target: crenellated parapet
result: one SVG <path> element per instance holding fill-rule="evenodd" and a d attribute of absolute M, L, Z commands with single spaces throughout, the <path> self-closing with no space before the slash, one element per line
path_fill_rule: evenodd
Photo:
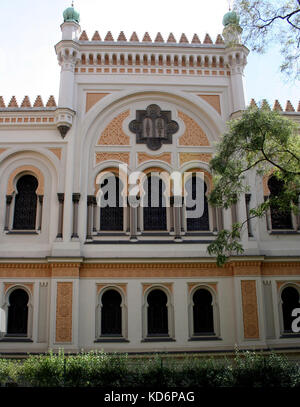
<path fill-rule="evenodd" d="M 285 113 L 294 113 L 295 115 L 299 115 L 300 113 L 300 99 L 299 101 L 297 109 L 296 110 L 290 100 L 288 100 L 286 102 L 284 110 L 278 99 L 277 98 L 273 104 L 272 110 L 270 105 L 266 99 L 264 99 L 259 103 L 258 103 L 252 98 L 250 102 L 249 106 L 253 107 L 266 109 L 280 112 Z"/>

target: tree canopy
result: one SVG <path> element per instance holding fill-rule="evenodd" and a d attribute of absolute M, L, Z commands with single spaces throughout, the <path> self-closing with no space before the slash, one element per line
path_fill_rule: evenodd
<path fill-rule="evenodd" d="M 240 17 L 240 24 L 243 29 L 244 42 L 254 51 L 261 53 L 265 52 L 270 45 L 279 44 L 283 60 L 280 67 L 281 71 L 286 74 L 289 78 L 300 79 L 300 73 L 300 0 L 235 0 L 234 4 L 234 8 Z"/>
<path fill-rule="evenodd" d="M 271 205 L 282 211 L 292 210 L 296 213 L 298 209 L 298 199 L 300 192 L 300 137 L 297 124 L 275 111 L 250 107 L 243 114 L 241 118 L 228 122 L 228 130 L 223 136 L 218 146 L 216 155 L 209 163 L 214 176 L 214 187 L 209 198 L 211 205 L 227 209 L 236 204 L 243 194 L 249 192 L 249 187 L 247 179 L 250 172 L 254 172 L 259 176 L 272 175 L 282 182 L 283 186 L 277 196 L 271 197 L 250 210 L 250 217 L 263 217 Z M 208 253 L 216 256 L 218 265 L 222 265 L 228 256 L 234 252 L 238 254 L 243 252 L 243 248 L 240 242 L 241 230 L 247 223 L 247 218 L 241 223 L 233 224 L 232 230 L 224 230 L 220 231 L 215 241 L 208 246 Z"/>

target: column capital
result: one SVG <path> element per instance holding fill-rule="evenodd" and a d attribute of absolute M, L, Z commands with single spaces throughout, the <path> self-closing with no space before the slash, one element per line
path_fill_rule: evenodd
<path fill-rule="evenodd" d="M 11 204 L 13 196 L 11 195 L 6 195 L 6 204 L 9 205 Z"/>
<path fill-rule="evenodd" d="M 73 193 L 72 196 L 72 201 L 75 203 L 79 203 L 79 202 L 81 195 L 80 193 Z"/>
<path fill-rule="evenodd" d="M 57 195 L 59 203 L 63 203 L 64 201 L 64 193 L 57 193 Z"/>

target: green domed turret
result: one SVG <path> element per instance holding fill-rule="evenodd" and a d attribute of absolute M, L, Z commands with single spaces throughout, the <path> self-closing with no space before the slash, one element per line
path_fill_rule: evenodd
<path fill-rule="evenodd" d="M 230 11 L 226 13 L 223 18 L 223 24 L 225 27 L 232 24 L 237 25 L 239 25 L 239 18 L 238 14 L 234 11 Z"/>
<path fill-rule="evenodd" d="M 64 22 L 74 22 L 79 23 L 80 19 L 80 14 L 74 9 L 73 4 L 72 6 L 67 8 L 63 13 Z"/>

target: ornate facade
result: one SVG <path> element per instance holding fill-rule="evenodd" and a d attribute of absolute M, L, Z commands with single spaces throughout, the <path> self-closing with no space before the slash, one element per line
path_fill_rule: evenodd
<path fill-rule="evenodd" d="M 208 34 L 202 44 L 195 33 L 191 44 L 183 33 L 178 43 L 172 33 L 165 42 L 159 33 L 153 42 L 147 32 L 141 42 L 135 33 L 127 40 L 122 31 L 116 42 L 109 32 L 103 41 L 97 31 L 90 41 L 85 31 L 81 31 L 78 14 L 70 7 L 65 12 L 61 40 L 56 46 L 61 75 L 58 104 L 51 96 L 45 106 L 40 96 L 32 106 L 27 96 L 21 104 L 13 97 L 7 107 L 0 97 L 0 261 L 1 353 L 38 352 L 62 348 L 71 352 L 94 349 L 125 352 L 181 351 L 233 351 L 236 345 L 242 348 L 299 350 L 299 335 L 291 331 L 291 311 L 299 305 L 300 282 L 300 218 L 288 213 L 283 221 L 272 212 L 263 221 L 250 221 L 242 237 L 245 255 L 231 258 L 223 268 L 217 267 L 215 259 L 208 256 L 206 248 L 221 228 L 230 228 L 233 222 L 245 219 L 250 208 L 275 189 L 270 178 L 262 178 L 253 173 L 249 175 L 250 191 L 230 211 L 209 207 L 205 196 L 202 216 L 196 219 L 188 218 L 186 208 L 163 177 L 158 179 L 159 198 L 157 206 L 129 205 L 130 176 L 139 170 L 147 180 L 150 173 L 185 174 L 186 188 L 194 194 L 197 174 L 201 173 L 206 196 L 212 186 L 209 162 L 215 152 L 215 144 L 226 128 L 226 121 L 238 115 L 244 108 L 243 71 L 247 61 L 248 49 L 240 43 L 240 27 L 235 19 L 224 19 L 223 38 L 220 34 L 214 44 Z M 117 174 L 115 208 L 99 208 L 97 197 L 108 181 L 107 175 Z M 296 121 L 300 122 L 300 105 L 297 113 L 289 101 L 285 112 L 276 100 L 274 108 Z M 146 195 L 151 198 L 154 182 L 151 178 L 146 187 Z"/>

